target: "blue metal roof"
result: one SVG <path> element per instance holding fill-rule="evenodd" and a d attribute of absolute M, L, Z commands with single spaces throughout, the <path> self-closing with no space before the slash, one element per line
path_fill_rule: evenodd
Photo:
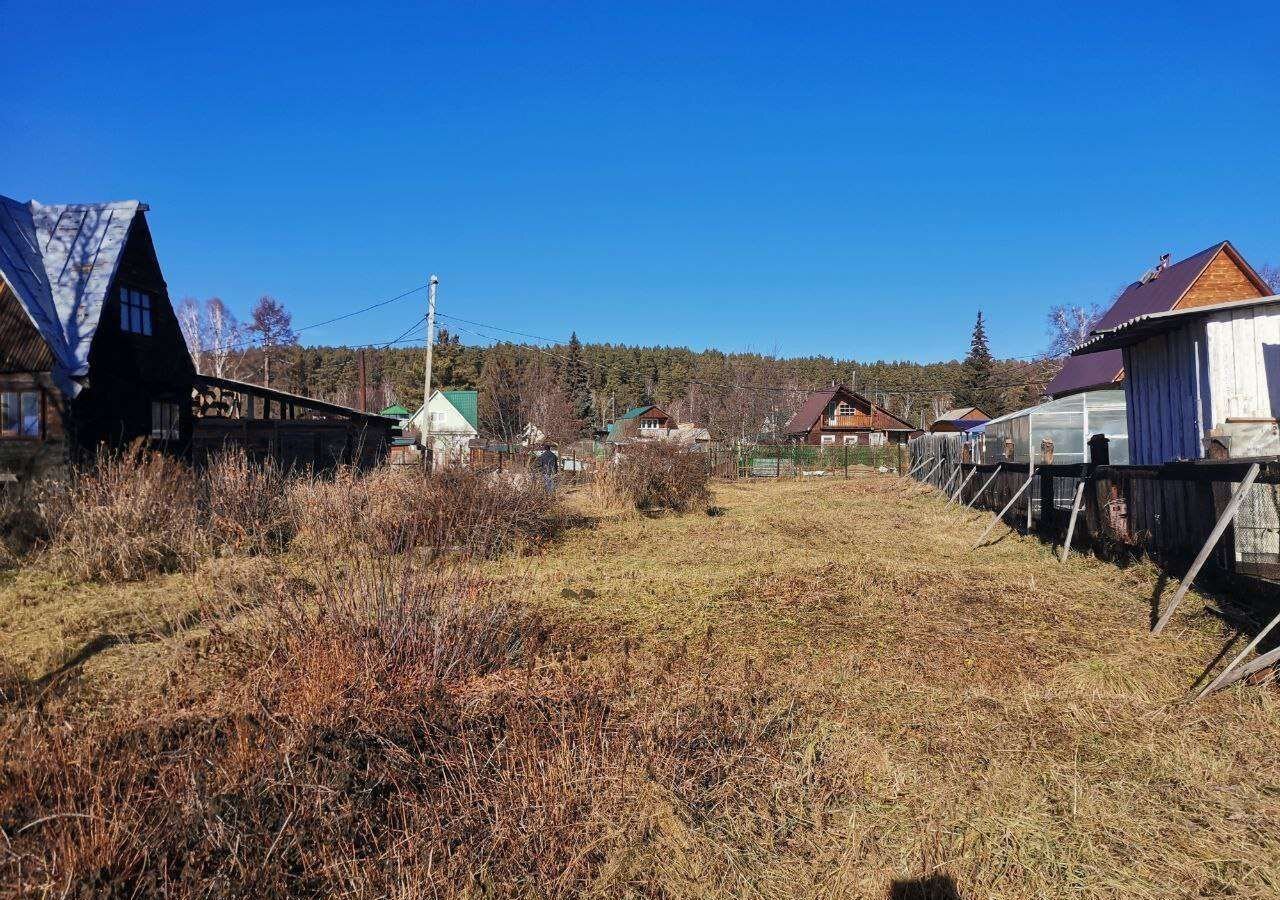
<path fill-rule="evenodd" d="M 31 320 L 50 347 L 59 365 L 53 374 L 62 389 L 73 397 L 80 388 L 72 379 L 87 374 L 89 350 L 134 217 L 143 207 L 136 201 L 89 204 L 44 205 L 32 200 L 26 204 L 0 195 L 0 271 Z"/>

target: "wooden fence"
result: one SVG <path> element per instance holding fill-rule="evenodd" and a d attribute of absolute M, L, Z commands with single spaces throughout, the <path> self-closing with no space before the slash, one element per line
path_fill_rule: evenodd
<path fill-rule="evenodd" d="M 1065 540 L 1077 491 L 1083 485 L 1071 543 L 1109 555 L 1119 550 L 1140 551 L 1176 568 L 1191 559 L 1205 544 L 1233 494 L 1255 462 L 1260 467 L 1253 483 L 1244 493 L 1238 514 L 1214 547 L 1208 561 L 1227 571 L 1280 579 L 1280 531 L 1275 510 L 1280 509 L 1280 458 L 1190 461 L 1154 466 L 1112 466 L 1104 462 L 1066 465 L 1005 462 L 969 463 L 961 435 L 933 435 L 912 444 L 912 477 L 942 489 L 959 504 L 990 510 L 1004 510 L 1004 521 L 1058 544 Z"/>

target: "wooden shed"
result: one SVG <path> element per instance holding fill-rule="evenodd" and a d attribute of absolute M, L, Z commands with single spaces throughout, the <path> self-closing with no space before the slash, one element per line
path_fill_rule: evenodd
<path fill-rule="evenodd" d="M 1269 297 L 1147 314 L 1100 332 L 1074 352 L 1081 355 L 1107 350 L 1122 350 L 1126 380 L 1130 463 L 1137 465 L 1155 465 L 1178 460 L 1192 460 L 1207 457 L 1205 439 L 1213 436 L 1232 458 L 1280 455 L 1280 442 L 1277 438 L 1277 416 L 1280 412 L 1280 296 Z"/>
<path fill-rule="evenodd" d="M 1280 431 L 1276 422 L 1280 409 L 1280 295 L 1144 315 L 1097 334 L 1076 352 L 1122 351 L 1129 426 L 1130 461 L 1135 465 L 1154 466 L 1184 460 L 1222 459 L 1280 459 Z M 1234 565 L 1238 572 L 1280 577 L 1280 492 L 1275 484 L 1255 483 L 1243 491 L 1234 525 Z M 1176 520 L 1178 503 L 1169 497 L 1185 486 L 1174 481 L 1160 483 L 1164 507 Z M 1225 486 L 1219 486 L 1215 500 L 1219 507 L 1226 502 Z"/>

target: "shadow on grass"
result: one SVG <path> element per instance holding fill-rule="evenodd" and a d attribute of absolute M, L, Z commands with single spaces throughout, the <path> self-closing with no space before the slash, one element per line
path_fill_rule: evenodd
<path fill-rule="evenodd" d="M 925 878 L 898 880 L 894 881 L 888 890 L 888 900 L 963 900 L 953 878 L 947 875 L 938 875 Z"/>

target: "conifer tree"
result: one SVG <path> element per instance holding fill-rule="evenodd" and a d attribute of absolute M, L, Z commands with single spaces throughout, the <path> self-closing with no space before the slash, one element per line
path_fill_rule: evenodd
<path fill-rule="evenodd" d="M 564 394 L 570 404 L 574 417 L 582 421 L 584 429 L 591 418 L 591 395 L 589 378 L 583 355 L 582 346 L 574 331 L 569 341 L 562 371 L 562 385 Z"/>
<path fill-rule="evenodd" d="M 979 310 L 972 334 L 970 350 L 963 363 L 955 396 L 955 405 L 963 407 L 974 406 L 991 416 L 1000 415 L 1002 405 L 999 391 L 995 382 L 995 368 L 986 333 L 983 314 Z"/>

